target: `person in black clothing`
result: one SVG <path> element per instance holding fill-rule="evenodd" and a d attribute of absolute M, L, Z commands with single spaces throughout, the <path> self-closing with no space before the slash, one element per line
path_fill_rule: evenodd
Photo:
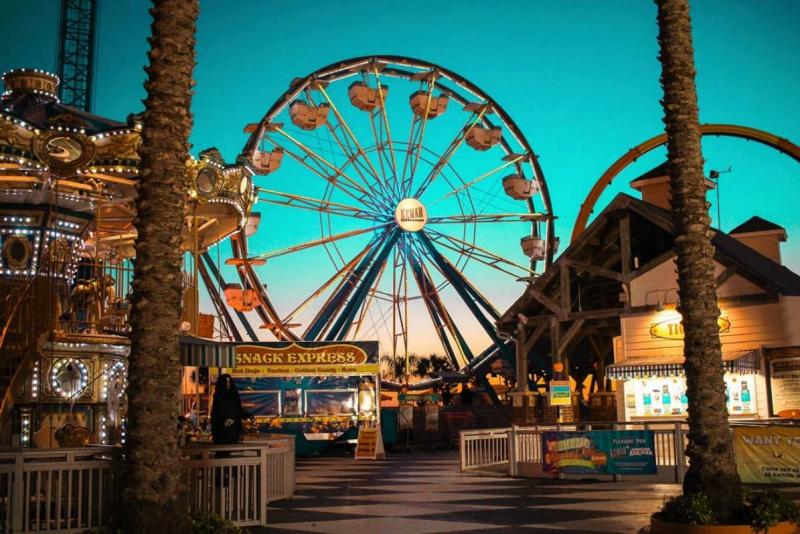
<path fill-rule="evenodd" d="M 242 420 L 254 417 L 244 410 L 235 384 L 230 374 L 222 374 L 218 379 L 214 393 L 211 414 L 211 426 L 213 442 L 220 445 L 239 443 L 243 429 Z"/>

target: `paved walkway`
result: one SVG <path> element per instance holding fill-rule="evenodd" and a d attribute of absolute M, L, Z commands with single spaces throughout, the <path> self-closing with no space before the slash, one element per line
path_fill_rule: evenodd
<path fill-rule="evenodd" d="M 510 533 L 514 532 L 611 533 L 634 533 L 649 522 L 649 516 L 662 503 L 664 496 L 678 493 L 679 485 L 510 479 L 506 477 L 463 475 L 458 472 L 458 452 L 421 452 L 394 453 L 384 461 L 354 461 L 351 457 L 331 456 L 298 460 L 296 495 L 292 500 L 274 503 L 268 513 L 269 528 L 253 532 L 286 533 L 306 532 L 354 534 L 363 533 L 394 534 L 464 532 Z"/>

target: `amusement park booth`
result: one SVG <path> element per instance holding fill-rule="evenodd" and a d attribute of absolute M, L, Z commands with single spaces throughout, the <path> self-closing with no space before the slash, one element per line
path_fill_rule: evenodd
<path fill-rule="evenodd" d="M 610 421 L 684 419 L 687 403 L 683 373 L 683 333 L 680 314 L 676 310 L 678 295 L 674 245 L 675 231 L 671 220 L 668 170 L 663 164 L 630 183 L 643 194 L 641 200 L 620 192 L 542 277 L 538 279 L 501 319 L 500 326 L 517 337 L 523 369 L 519 376 L 528 375 L 518 390 L 529 405 L 542 405 L 528 411 L 528 419 L 584 419 Z M 780 243 L 787 238 L 784 228 L 755 216 L 728 233 L 714 230 L 715 268 L 720 311 L 719 325 L 730 416 L 760 420 L 800 406 L 800 379 L 797 372 L 800 341 L 800 277 L 781 264 Z M 553 362 L 562 362 L 568 372 L 573 399 L 571 407 L 550 407 L 545 385 L 553 378 Z M 535 392 L 523 391 L 524 384 Z"/>
<path fill-rule="evenodd" d="M 245 410 L 254 415 L 258 432 L 296 435 L 297 454 L 316 453 L 335 441 L 352 441 L 357 438 L 359 424 L 377 424 L 380 420 L 380 388 L 378 354 L 378 342 L 344 342 L 256 342 L 236 345 L 236 367 L 227 370 L 234 378 Z"/>
<path fill-rule="evenodd" d="M 131 114 L 126 122 L 114 121 L 64 105 L 57 99 L 59 77 L 36 69 L 19 69 L 5 72 L 0 117 L 0 337 L 0 445 L 48 447 L 94 443 L 116 443 L 124 440 L 129 342 L 128 312 L 135 255 L 135 200 L 139 171 L 140 117 Z M 217 150 L 209 149 L 187 163 L 189 182 L 186 187 L 185 222 L 181 248 L 185 253 L 182 333 L 199 335 L 199 279 L 203 280 L 213 293 L 220 284 L 208 273 L 213 266 L 198 261 L 209 248 L 232 234 L 253 226 L 250 215 L 255 198 L 250 171 L 243 165 L 225 165 Z M 208 337 L 229 338 L 228 323 L 222 322 L 220 332 L 211 332 Z"/>

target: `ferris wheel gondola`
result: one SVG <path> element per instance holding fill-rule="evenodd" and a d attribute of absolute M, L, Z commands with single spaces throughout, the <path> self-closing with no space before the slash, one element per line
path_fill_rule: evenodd
<path fill-rule="evenodd" d="M 552 261 L 554 250 L 553 213 L 543 172 L 526 138 L 503 108 L 475 85 L 451 71 L 430 63 L 398 56 L 372 56 L 340 62 L 293 81 L 258 123 L 245 127 L 250 136 L 239 159 L 256 177 L 255 188 L 263 221 L 259 231 L 234 234 L 229 264 L 235 266 L 242 283 L 236 291 L 248 292 L 248 306 L 278 340 L 332 341 L 379 338 L 394 356 L 417 352 L 444 352 L 458 369 L 489 353 L 507 349 L 494 330 L 498 312 L 488 295 L 514 298 L 521 292 L 517 280 L 529 280 Z M 252 254 L 254 247 L 270 250 Z"/>

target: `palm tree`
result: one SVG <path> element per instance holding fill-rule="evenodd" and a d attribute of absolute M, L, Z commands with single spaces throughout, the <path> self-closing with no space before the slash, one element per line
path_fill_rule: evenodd
<path fill-rule="evenodd" d="M 126 450 L 127 470 L 124 479 L 124 527 L 126 532 L 146 533 L 187 532 L 190 525 L 181 500 L 181 475 L 176 419 L 180 401 L 180 369 L 178 336 L 181 310 L 182 268 L 181 240 L 188 154 L 188 140 L 192 125 L 190 110 L 195 60 L 195 26 L 199 8 L 197 0 L 153 0 L 149 61 L 142 135 L 140 181 L 137 203 L 137 252 L 132 295 L 128 441 Z"/>
<path fill-rule="evenodd" d="M 656 0 L 658 11 L 660 58 L 662 66 L 661 82 L 664 92 L 663 105 L 672 188 L 673 219 L 676 230 L 675 246 L 677 258 L 680 305 L 685 334 L 684 349 L 688 404 L 689 443 L 686 452 L 691 464 L 682 485 L 686 495 L 702 493 L 709 497 L 720 521 L 728 519 L 742 503 L 741 483 L 736 470 L 731 432 L 728 424 L 718 323 L 719 310 L 716 293 L 710 223 L 702 158 L 691 28 L 688 0 Z"/>

